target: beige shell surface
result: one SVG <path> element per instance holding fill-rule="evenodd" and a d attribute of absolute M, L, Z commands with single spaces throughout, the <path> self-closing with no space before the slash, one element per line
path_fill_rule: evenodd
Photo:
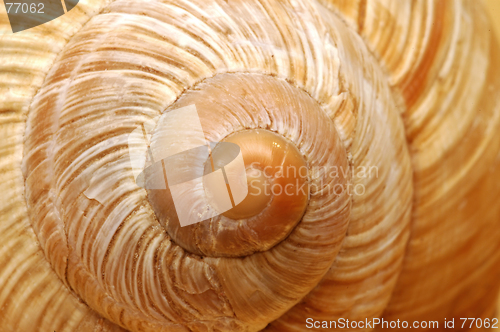
<path fill-rule="evenodd" d="M 318 320 L 361 320 L 377 317 L 393 320 L 438 320 L 464 317 L 493 318 L 500 279 L 500 207 L 497 203 L 500 191 L 499 49 L 484 9 L 477 2 L 373 1 L 249 1 L 180 1 L 87 0 L 53 22 L 11 35 L 4 12 L 0 17 L 0 97 L 0 189 L 3 194 L 0 204 L 0 331 L 303 331 L 308 317 Z M 236 221 L 223 215 L 191 227 L 177 228 L 169 209 L 151 203 L 152 194 L 135 184 L 127 149 L 127 135 L 141 124 L 154 123 L 154 134 L 162 133 L 160 118 L 165 112 L 193 104 L 198 108 L 206 136 L 216 141 L 243 130 L 267 130 L 296 146 L 308 166 L 308 204 L 300 218 L 281 222 L 271 213 Z M 335 184 L 364 191 L 333 194 L 326 189 Z M 335 168 L 348 171 L 339 178 L 322 171 Z"/>
<path fill-rule="evenodd" d="M 494 311 L 494 300 L 498 289 L 493 286 L 498 278 L 498 242 L 492 239 L 498 236 L 498 227 L 488 221 L 498 220 L 498 206 L 495 202 L 498 185 L 498 147 L 500 141 L 496 133 L 499 127 L 498 101 L 499 65 L 490 61 L 498 58 L 498 46 L 487 16 L 473 2 L 391 2 L 367 1 L 361 12 L 354 2 L 339 4 L 339 10 L 345 12 L 347 21 L 361 34 L 374 54 L 378 56 L 391 79 L 391 85 L 405 97 L 407 108 L 403 115 L 409 147 L 412 154 L 415 194 L 412 215 L 412 234 L 405 258 L 404 269 L 385 315 L 392 318 L 459 317 L 463 309 L 475 317 L 491 317 Z M 491 285 L 481 290 L 476 285 L 484 283 Z M 481 256 L 492 258 L 488 262 L 476 259 Z"/>

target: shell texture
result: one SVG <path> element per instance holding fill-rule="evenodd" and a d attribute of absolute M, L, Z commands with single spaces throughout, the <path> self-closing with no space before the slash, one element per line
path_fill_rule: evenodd
<path fill-rule="evenodd" d="M 500 49 L 484 7 L 477 1 L 321 0 L 104 0 L 85 0 L 63 16 L 35 28 L 12 34 L 5 12 L 0 12 L 0 165 L 0 275 L 0 331 L 305 331 L 307 317 L 317 321 L 383 319 L 414 321 L 453 319 L 494 318 L 500 283 L 500 140 Z M 248 172 L 262 183 L 291 184 L 297 175 L 284 179 L 270 167 L 288 165 L 307 170 L 297 186 L 307 190 L 288 197 L 275 194 L 196 224 L 180 227 L 169 191 L 146 189 L 138 185 L 129 156 L 129 137 L 136 128 L 146 128 L 152 144 L 171 134 L 163 115 L 195 104 L 207 140 L 235 142 L 241 147 Z M 261 168 L 249 169 L 250 161 L 261 163 Z"/>

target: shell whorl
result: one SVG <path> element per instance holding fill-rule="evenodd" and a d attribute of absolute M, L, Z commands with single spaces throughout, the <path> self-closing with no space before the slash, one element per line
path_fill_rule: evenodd
<path fill-rule="evenodd" d="M 348 168 L 346 153 L 334 127 L 318 104 L 306 93 L 287 82 L 265 75 L 235 73 L 237 74 L 220 74 L 199 84 L 191 91 L 185 92 L 170 108 L 176 108 L 195 105 L 204 127 L 205 135 L 209 141 L 223 141 L 237 143 L 241 148 L 246 167 L 262 172 L 270 187 L 258 189 L 260 196 L 269 196 L 267 203 L 249 217 L 239 218 L 237 208 L 205 222 L 181 228 L 172 207 L 166 208 L 164 203 L 169 201 L 167 190 L 150 190 L 148 193 L 159 218 L 175 241 L 191 252 L 203 256 L 241 256 L 267 250 L 286 238 L 301 220 L 319 220 L 332 217 L 330 211 L 337 213 L 344 208 L 349 209 L 347 191 L 334 195 L 333 188 L 342 189 L 347 187 L 348 177 L 332 177 L 331 172 L 313 173 L 308 169 Z M 347 214 L 339 223 L 329 220 L 339 228 L 329 235 L 341 241 L 345 232 Z M 161 128 L 157 128 L 150 145 L 155 144 L 155 136 L 161 136 Z M 258 195 L 247 195 L 250 200 Z"/>
<path fill-rule="evenodd" d="M 109 13 L 98 16 L 77 34 L 62 53 L 33 102 L 26 134 L 24 168 L 27 184 L 27 200 L 34 228 L 44 248 L 59 246 L 61 251 L 44 251 L 60 278 L 93 309 L 106 318 L 131 330 L 143 328 L 147 324 L 153 329 L 187 327 L 191 329 L 210 328 L 255 330 L 263 328 L 302 298 L 316 285 L 331 265 L 345 234 L 350 210 L 350 200 L 346 191 L 336 197 L 320 186 L 331 185 L 348 179 L 327 179 L 329 173 L 308 175 L 310 184 L 319 183 L 319 188 L 308 191 L 305 204 L 291 221 L 267 231 L 276 217 L 278 198 L 269 204 L 270 216 L 236 222 L 222 216 L 190 227 L 179 228 L 157 208 L 155 214 L 144 191 L 132 182 L 126 146 L 127 134 L 144 121 L 155 119 L 165 110 L 195 104 L 209 140 L 216 141 L 244 129 L 259 128 L 275 132 L 294 144 L 308 164 L 323 168 L 335 166 L 347 170 L 348 162 L 345 148 L 332 122 L 316 100 L 300 88 L 263 69 L 250 74 L 233 69 L 227 74 L 204 58 L 206 52 L 193 55 L 170 59 L 174 42 L 166 38 L 162 44 L 155 38 L 148 49 L 145 42 L 149 34 L 164 35 L 178 24 L 169 20 L 170 6 L 155 2 L 141 7 L 141 11 L 154 15 L 164 9 L 165 33 L 158 29 L 162 22 L 157 18 L 142 27 L 149 32 L 125 50 L 108 43 L 124 44 L 115 38 L 131 39 L 124 31 L 137 24 L 112 11 L 125 12 L 124 17 L 130 17 L 133 6 L 114 3 L 109 8 Z M 202 75 L 192 82 L 193 90 L 184 90 L 186 84 L 172 74 L 181 67 L 187 73 Z M 86 40 L 85 35 L 101 28 L 107 29 L 108 40 Z M 124 62 L 109 61 L 126 51 L 135 55 Z M 160 119 L 152 136 L 152 146 L 162 127 Z M 78 51 L 78 47 L 95 49 L 91 57 Z M 160 206 L 163 200 L 150 191 L 150 200 Z M 63 229 L 59 237 L 46 235 L 56 233 L 48 227 Z M 91 90 L 95 93 L 90 103 L 84 100 Z M 216 257 L 251 255 L 244 259 Z M 48 209 L 49 213 L 40 213 L 39 209 Z M 199 41 L 199 47 L 209 48 Z"/>
<path fill-rule="evenodd" d="M 383 5 L 380 1 L 341 2 L 333 1 L 148 1 L 119 0 L 110 2 L 84 1 L 59 21 L 21 33 L 10 54 L 30 46 L 40 58 L 38 73 L 17 80 L 31 89 L 17 92 L 14 78 L 0 105 L 6 116 L 20 117 L 13 140 L 23 149 L 9 152 L 14 174 L 2 173 L 17 190 L 2 207 L 21 222 L 5 236 L 9 255 L 2 259 L 0 303 L 6 312 L 0 319 L 7 330 L 108 331 L 236 331 L 302 331 L 307 317 L 331 321 L 341 317 L 356 320 L 383 316 L 412 320 L 473 311 L 478 317 L 491 312 L 493 297 L 478 307 L 479 291 L 470 302 L 456 300 L 479 285 L 496 284 L 498 254 L 493 253 L 500 234 L 493 228 L 500 214 L 489 195 L 500 191 L 486 176 L 498 178 L 500 142 L 490 134 L 500 122 L 496 99 L 484 97 L 500 84 L 496 67 L 486 74 L 497 53 L 496 43 L 483 37 L 488 25 L 481 22 L 483 12 L 471 3 Z M 152 139 L 162 134 L 162 115 L 188 105 L 196 105 L 207 140 L 236 142 L 241 146 L 248 173 L 263 185 L 291 181 L 263 168 L 286 163 L 308 172 L 299 179 L 307 192 L 290 196 L 259 196 L 245 208 L 236 209 L 195 225 L 180 227 L 169 203 L 169 193 L 141 188 L 135 181 L 128 156 L 127 139 L 132 130 L 148 122 Z M 36 305 L 26 311 L 37 319 L 28 321 L 4 300 L 17 293 L 21 303 L 35 299 Z M 459 270 L 458 259 L 478 269 L 467 278 Z M 382 17 L 396 33 L 391 45 L 390 34 L 377 24 Z M 454 74 L 452 69 L 472 59 L 475 64 Z M 451 99 L 469 92 L 466 106 Z M 409 23 L 395 13 L 413 14 L 413 25 Z M 429 274 L 435 279 L 418 285 L 417 280 Z M 471 252 L 463 252 L 464 245 L 478 243 Z M 466 133 L 472 137 L 469 144 L 458 139 Z M 440 231 L 455 235 L 453 240 L 439 235 Z M 427 298 L 433 294 L 443 295 L 432 303 Z M 252 169 L 250 161 L 260 161 L 259 167 Z M 472 106 L 481 108 L 481 114 L 469 110 Z M 25 60 L 25 68 L 38 66 Z M 439 23 L 435 28 L 430 20 L 436 17 Z M 424 295 L 420 287 L 432 290 Z"/>

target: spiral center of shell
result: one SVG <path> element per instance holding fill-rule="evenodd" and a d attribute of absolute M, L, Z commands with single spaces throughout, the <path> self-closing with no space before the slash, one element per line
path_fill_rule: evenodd
<path fill-rule="evenodd" d="M 256 129 L 237 132 L 225 138 L 222 142 L 230 142 L 238 145 L 241 149 L 246 168 L 246 180 L 248 188 L 248 193 L 244 200 L 222 215 L 235 220 L 254 217 L 259 214 L 268 207 L 271 203 L 280 204 L 280 209 L 295 208 L 299 211 L 303 211 L 307 203 L 307 194 L 308 190 L 307 181 L 307 165 L 299 151 L 293 144 L 283 137 L 267 130 Z"/>
<path fill-rule="evenodd" d="M 340 151 L 336 148 L 338 137 L 335 130 L 316 101 L 307 94 L 286 81 L 265 75 L 238 73 L 227 73 L 208 78 L 186 91 L 169 107 L 163 112 L 151 134 L 151 147 L 153 154 L 161 152 L 170 157 L 164 160 L 168 185 L 166 189 L 160 190 L 147 187 L 149 201 L 159 221 L 176 243 L 192 253 L 205 256 L 240 257 L 267 250 L 283 241 L 301 221 L 310 203 L 312 185 L 316 188 L 332 184 L 335 179 L 311 177 L 310 165 L 307 160 L 315 160 L 323 151 L 312 149 L 314 142 L 324 140 L 328 143 L 323 147 L 327 150 Z M 321 167 L 344 160 L 343 151 L 338 156 L 334 153 L 334 158 L 321 160 L 315 167 Z M 162 143 L 167 138 L 178 141 L 168 146 Z M 169 170 L 178 172 L 179 176 L 169 176 Z"/>

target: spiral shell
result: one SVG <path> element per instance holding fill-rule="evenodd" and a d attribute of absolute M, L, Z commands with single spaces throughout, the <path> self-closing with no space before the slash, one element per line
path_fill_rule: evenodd
<path fill-rule="evenodd" d="M 475 2 L 335 1 L 166 0 L 145 2 L 137 0 L 87 1 L 53 22 L 13 35 L 0 35 L 3 83 L 0 96 L 3 142 L 1 182 L 6 198 L 0 203 L 2 252 L 0 256 L 0 326 L 7 331 L 304 331 L 307 318 L 329 321 L 339 319 L 362 320 L 380 317 L 410 321 L 467 317 L 492 317 L 498 294 L 500 267 L 500 206 L 494 203 L 500 192 L 500 142 L 495 133 L 500 124 L 497 90 L 500 86 L 497 45 L 482 7 Z M 137 183 L 129 153 L 129 137 L 136 128 L 146 128 L 151 148 L 172 132 L 165 115 L 195 106 L 208 141 L 237 143 L 241 149 L 248 177 L 265 186 L 294 189 L 292 196 L 274 192 L 256 195 L 231 210 L 196 224 L 180 227 L 170 191 L 144 188 Z M 285 176 L 275 168 L 307 171 Z"/>

